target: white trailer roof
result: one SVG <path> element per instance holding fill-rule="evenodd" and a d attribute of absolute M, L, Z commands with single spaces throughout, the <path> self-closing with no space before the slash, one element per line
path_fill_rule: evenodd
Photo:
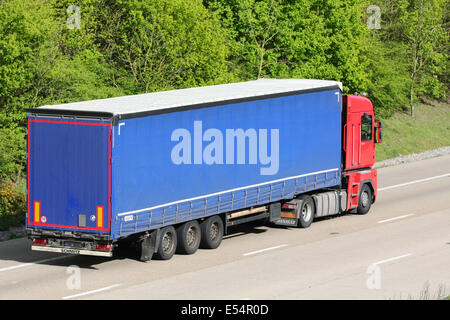
<path fill-rule="evenodd" d="M 243 99 L 261 96 L 270 95 L 282 94 L 299 91 L 319 90 L 326 87 L 338 86 L 342 92 L 342 83 L 336 81 L 304 79 L 261 79 L 252 81 L 208 86 L 173 90 L 126 96 L 94 100 L 54 105 L 47 105 L 36 109 L 49 109 L 71 111 L 106 112 L 116 115 L 123 115 L 188 106 L 218 102 L 237 99 Z"/>

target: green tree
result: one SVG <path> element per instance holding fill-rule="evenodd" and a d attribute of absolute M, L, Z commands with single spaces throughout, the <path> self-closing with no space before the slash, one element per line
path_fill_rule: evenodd
<path fill-rule="evenodd" d="M 242 79 L 253 79 L 271 75 L 270 67 L 276 64 L 280 64 L 280 53 L 284 49 L 275 47 L 275 37 L 287 31 L 286 24 L 282 16 L 282 5 L 276 0 L 257 1 L 253 0 L 225 1 L 205 1 L 210 9 L 221 17 L 222 23 L 227 31 L 230 38 L 230 46 L 233 68 L 235 73 Z"/>
<path fill-rule="evenodd" d="M 367 29 L 362 21 L 363 11 L 360 1 L 320 0 L 290 1 L 284 0 L 204 0 L 205 5 L 220 16 L 223 26 L 230 31 L 230 35 L 232 39 L 232 60 L 235 66 L 235 71 L 241 79 L 247 79 L 263 77 L 286 77 L 331 79 L 343 82 L 346 91 L 363 91 L 367 89 L 367 72 L 365 68 L 366 62 L 361 55 Z"/>
<path fill-rule="evenodd" d="M 50 9 L 44 2 L 37 0 L 32 0 L 24 2 L 11 0 L 0 3 L 0 33 L 2 36 L 0 39 L 0 126 L 16 127 L 24 122 L 23 104 L 24 96 L 31 96 L 34 89 L 32 85 L 35 75 L 38 71 L 39 66 L 36 59 L 41 55 L 43 48 L 51 46 L 52 37 L 55 33 L 57 27 L 50 18 Z"/>
<path fill-rule="evenodd" d="M 368 78 L 367 60 L 364 54 L 366 47 L 365 40 L 369 31 L 363 20 L 364 10 L 364 2 L 353 0 L 344 1 L 336 0 L 312 0 L 299 2 L 293 1 L 293 5 L 288 6 L 287 10 L 289 21 L 293 21 L 295 28 L 290 40 L 293 44 L 290 51 L 291 61 L 295 61 L 293 76 L 311 78 L 331 79 L 343 82 L 345 92 L 352 93 L 356 91 L 362 92 L 367 90 Z"/>
<path fill-rule="evenodd" d="M 446 33 L 444 25 L 444 14 L 447 1 L 439 0 L 403 0 L 401 3 L 403 13 L 399 20 L 402 32 L 402 39 L 408 46 L 408 50 L 410 82 L 409 99 L 411 115 L 414 115 L 414 101 L 416 94 L 415 89 L 425 82 L 429 84 L 430 78 L 432 79 L 443 73 L 448 59 L 447 47 L 448 41 L 448 29 Z"/>
<path fill-rule="evenodd" d="M 367 51 L 366 56 L 368 61 L 368 65 L 367 69 L 369 72 L 368 96 L 376 108 L 377 113 L 377 117 L 388 118 L 396 112 L 401 111 L 408 105 L 408 95 L 410 79 L 408 73 L 408 66 L 405 55 L 406 47 L 403 43 L 393 42 L 383 42 L 379 40 L 377 35 L 374 35 L 367 44 Z"/>
<path fill-rule="evenodd" d="M 129 93 L 146 92 L 174 88 L 190 87 L 225 82 L 229 81 L 227 62 L 228 50 L 226 32 L 220 26 L 216 18 L 209 13 L 202 5 L 201 1 L 193 0 L 167 0 L 145 1 L 140 0 L 124 1 L 99 0 L 95 6 L 102 9 L 95 13 L 96 25 L 93 27 L 99 49 L 104 55 L 108 62 L 116 71 L 114 77 L 114 83 Z"/>
<path fill-rule="evenodd" d="M 404 110 L 408 104 L 408 99 L 410 78 L 408 72 L 407 45 L 401 41 L 401 27 L 398 22 L 403 10 L 397 0 L 383 0 L 374 3 L 379 8 L 379 29 L 371 28 L 366 39 L 364 55 L 368 62 L 367 69 L 369 73 L 368 96 L 377 108 L 377 117 L 387 118 L 397 111 Z M 369 16 L 375 13 L 366 11 L 368 14 L 366 21 L 369 21 Z"/>

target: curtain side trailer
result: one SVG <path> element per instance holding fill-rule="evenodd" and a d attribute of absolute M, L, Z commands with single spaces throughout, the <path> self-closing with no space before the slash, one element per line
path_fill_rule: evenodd
<path fill-rule="evenodd" d="M 27 110 L 28 124 L 27 232 L 34 250 L 111 257 L 119 244 L 135 243 L 140 251 L 140 260 L 147 261 L 153 257 L 168 260 L 176 253 L 192 254 L 199 248 L 218 248 L 229 227 L 248 222 L 263 219 L 272 224 L 306 228 L 310 226 L 314 218 L 348 212 L 367 213 L 377 197 L 377 170 L 372 168 L 375 161 L 375 143 L 381 142 L 381 123 L 376 123 L 373 105 L 367 97 L 342 95 L 342 83 L 333 81 L 294 79 L 263 79 L 254 81 L 176 90 L 41 107 Z"/>

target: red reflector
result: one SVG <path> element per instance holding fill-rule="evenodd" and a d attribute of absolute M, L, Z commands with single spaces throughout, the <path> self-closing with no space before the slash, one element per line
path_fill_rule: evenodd
<path fill-rule="evenodd" d="M 103 250 L 110 251 L 111 249 L 111 245 L 107 244 L 101 244 L 96 246 L 96 250 Z"/>
<path fill-rule="evenodd" d="M 47 244 L 46 240 L 37 238 L 33 239 L 33 244 L 40 245 L 47 245 Z"/>

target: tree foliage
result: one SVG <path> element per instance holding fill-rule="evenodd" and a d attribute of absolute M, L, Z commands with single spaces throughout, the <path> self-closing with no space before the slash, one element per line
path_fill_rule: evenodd
<path fill-rule="evenodd" d="M 360 1 L 313 0 L 297 1 L 269 0 L 211 0 L 205 2 L 210 9 L 221 17 L 223 28 L 230 30 L 232 52 L 231 57 L 237 73 L 242 79 L 251 79 L 263 77 L 285 77 L 331 79 L 342 81 L 347 91 L 366 91 L 368 81 L 365 69 L 365 63 L 360 54 L 364 45 L 364 35 L 368 32 L 362 21 L 363 10 Z"/>
<path fill-rule="evenodd" d="M 379 2 L 383 10 L 383 26 L 378 37 L 379 41 L 377 48 L 384 48 L 395 53 L 389 61 L 394 61 L 397 74 L 393 74 L 394 78 L 389 82 L 393 84 L 402 83 L 401 90 L 395 91 L 399 94 L 396 101 L 404 106 L 409 105 L 412 115 L 414 103 L 419 96 L 427 96 L 433 99 L 441 99 L 445 97 L 448 87 L 448 35 L 449 30 L 448 19 L 449 0 L 384 0 Z M 389 63 L 388 59 L 382 59 L 380 63 Z M 408 88 L 406 93 L 403 86 Z M 389 111 L 396 111 L 396 107 Z M 409 101 L 405 101 L 406 96 Z"/>
<path fill-rule="evenodd" d="M 443 72 L 444 62 L 448 61 L 448 55 L 445 44 L 446 33 L 443 24 L 444 11 L 443 2 L 439 0 L 404 0 L 405 13 L 401 17 L 399 21 L 402 26 L 402 34 L 405 43 L 409 44 L 408 56 L 409 60 L 410 86 L 410 99 L 411 115 L 413 115 L 413 110 L 414 90 L 415 86 L 419 86 L 423 93 L 427 93 L 439 99 L 443 94 L 443 90 L 440 90 L 437 76 Z"/>

